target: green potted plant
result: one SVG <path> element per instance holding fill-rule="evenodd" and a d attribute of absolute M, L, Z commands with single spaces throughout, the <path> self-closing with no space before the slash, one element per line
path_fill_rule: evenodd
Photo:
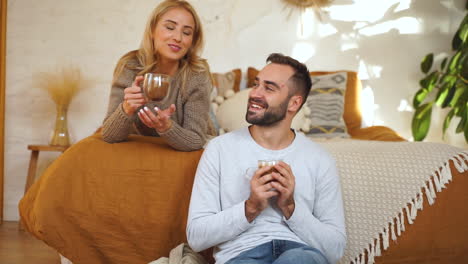
<path fill-rule="evenodd" d="M 453 53 L 441 61 L 440 66 L 433 69 L 434 54 L 430 53 L 424 57 L 421 63 L 421 70 L 426 76 L 419 82 L 420 87 L 413 99 L 413 106 L 415 110 L 412 120 L 412 133 L 415 141 L 422 141 L 428 133 L 431 121 L 432 109 L 436 105 L 442 108 L 446 108 L 450 109 L 444 120 L 442 129 L 444 137 L 446 131 L 454 117 L 461 117 L 456 128 L 456 133 L 464 132 L 465 141 L 468 143 L 468 14 L 467 12 L 452 40 L 452 45 Z M 465 8 L 468 9 L 468 0 Z"/>

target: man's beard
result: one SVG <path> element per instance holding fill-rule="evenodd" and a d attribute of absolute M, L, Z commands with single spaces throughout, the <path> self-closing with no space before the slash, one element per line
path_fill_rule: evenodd
<path fill-rule="evenodd" d="M 268 102 L 258 99 L 249 99 L 249 103 L 255 103 L 260 105 L 264 107 L 265 111 L 262 116 L 249 116 L 249 110 L 247 109 L 246 117 L 246 121 L 252 125 L 265 126 L 271 126 L 283 120 L 286 116 L 289 99 L 289 95 L 279 106 L 275 107 L 269 107 Z"/>

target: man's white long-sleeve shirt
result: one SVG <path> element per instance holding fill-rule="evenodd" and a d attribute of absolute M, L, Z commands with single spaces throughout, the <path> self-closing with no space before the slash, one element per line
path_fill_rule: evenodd
<path fill-rule="evenodd" d="M 187 234 L 189 244 L 196 252 L 215 246 L 214 255 L 217 264 L 221 264 L 245 251 L 274 239 L 289 240 L 306 244 L 319 250 L 325 255 L 330 263 L 334 263 L 340 259 L 343 254 L 346 242 L 345 224 L 340 182 L 334 160 L 325 150 L 297 131 L 294 141 L 286 148 L 279 150 L 266 149 L 256 144 L 247 127 L 212 139 L 205 150 L 199 163 L 193 187 L 188 217 Z M 287 221 L 276 205 L 274 199 L 270 200 L 270 205 L 250 223 L 246 219 L 244 205 L 250 194 L 250 178 L 258 166 L 258 160 L 278 160 L 282 160 L 290 166 L 295 177 L 296 184 L 294 193 L 295 209 L 291 217 Z"/>

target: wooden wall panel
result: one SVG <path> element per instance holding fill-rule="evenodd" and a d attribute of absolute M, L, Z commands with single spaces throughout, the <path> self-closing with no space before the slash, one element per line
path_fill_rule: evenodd
<path fill-rule="evenodd" d="M 0 24 L 0 84 L 0 224 L 3 220 L 3 215 L 4 193 L 4 130 L 5 98 L 6 60 L 6 24 L 7 4 L 7 0 L 1 0 L 0 11 L 1 15 Z"/>

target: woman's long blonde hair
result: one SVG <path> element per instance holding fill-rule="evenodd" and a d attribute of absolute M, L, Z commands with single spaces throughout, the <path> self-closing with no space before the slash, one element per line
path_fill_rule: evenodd
<path fill-rule="evenodd" d="M 189 70 L 200 72 L 207 71 L 209 74 L 209 68 L 206 60 L 200 58 L 199 54 L 203 46 L 204 37 L 200 19 L 191 4 L 184 0 L 163 0 L 153 11 L 146 25 L 143 38 L 139 49 L 129 52 L 122 57 L 118 62 L 114 72 L 114 82 L 122 72 L 125 67 L 135 70 L 138 70 L 138 75 L 143 75 L 146 73 L 156 71 L 158 66 L 158 55 L 155 50 L 153 39 L 154 30 L 157 24 L 165 13 L 174 8 L 182 8 L 188 11 L 194 19 L 195 25 L 192 44 L 187 53 L 181 60 L 179 66 L 179 70 L 182 75 L 182 85 L 185 86 L 187 75 Z M 130 65 L 129 61 L 136 58 L 140 65 Z"/>

